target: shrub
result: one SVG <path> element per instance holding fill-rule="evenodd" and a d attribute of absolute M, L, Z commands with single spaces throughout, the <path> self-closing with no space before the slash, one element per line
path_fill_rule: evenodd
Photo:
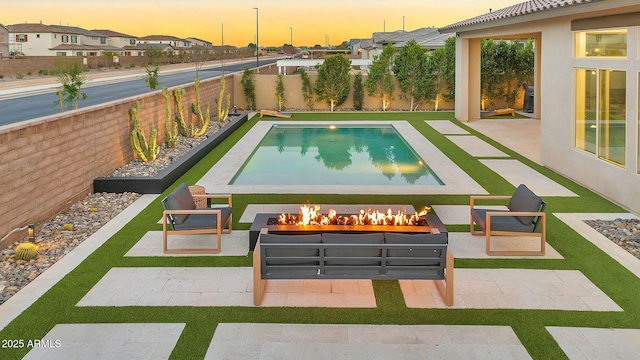
<path fill-rule="evenodd" d="M 362 74 L 359 72 L 355 74 L 354 80 L 353 95 L 353 99 L 354 109 L 359 111 L 363 109 L 364 93 L 363 81 Z"/>

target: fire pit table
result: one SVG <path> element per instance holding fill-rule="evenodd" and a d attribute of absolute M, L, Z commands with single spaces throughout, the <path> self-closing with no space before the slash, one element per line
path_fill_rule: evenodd
<path fill-rule="evenodd" d="M 270 213 L 258 213 L 255 217 L 249 232 L 250 250 L 253 251 L 262 228 L 266 228 L 270 234 L 308 234 L 334 232 L 339 233 L 357 233 L 390 232 L 411 234 L 424 233 L 447 233 L 447 230 L 437 215 L 433 214 L 424 215 L 424 224 L 416 225 L 294 225 L 281 225 L 276 223 L 278 218 L 282 214 Z"/>

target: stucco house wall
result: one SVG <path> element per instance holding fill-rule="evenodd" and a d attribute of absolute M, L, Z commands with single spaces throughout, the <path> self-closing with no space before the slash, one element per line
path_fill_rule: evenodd
<path fill-rule="evenodd" d="M 551 10 L 545 13 L 498 21 L 493 26 L 485 24 L 479 26 L 471 25 L 458 30 L 457 37 L 456 84 L 456 116 L 462 121 L 473 121 L 478 118 L 479 98 L 479 68 L 474 65 L 479 58 L 479 41 L 484 38 L 516 37 L 523 34 L 531 34 L 539 38 L 536 44 L 536 118 L 540 118 L 541 160 L 544 165 L 623 206 L 633 212 L 640 214 L 640 193 L 638 115 L 639 100 L 638 87 L 640 73 L 639 26 L 621 26 L 615 22 L 602 21 L 602 17 L 618 14 L 640 14 L 640 3 L 622 0 L 618 1 L 603 1 Z M 626 70 L 626 132 L 625 167 L 601 159 L 596 155 L 575 147 L 576 130 L 575 121 L 575 68 Z M 621 27 L 627 29 L 627 59 L 611 58 L 574 58 L 572 20 L 600 18 L 592 23 L 608 24 L 604 28 Z"/>

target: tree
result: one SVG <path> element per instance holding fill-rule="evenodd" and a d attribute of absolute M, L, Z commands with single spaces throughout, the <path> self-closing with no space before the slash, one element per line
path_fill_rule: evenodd
<path fill-rule="evenodd" d="M 446 56 L 444 49 L 438 49 L 439 51 L 434 51 L 428 54 L 426 58 L 426 73 L 429 75 L 428 80 L 429 85 L 427 97 L 430 100 L 434 100 L 434 108 L 437 112 L 439 108 L 439 101 L 440 97 L 446 97 L 441 94 L 447 89 Z"/>
<path fill-rule="evenodd" d="M 102 53 L 102 57 L 103 57 L 108 68 L 109 70 L 114 65 L 113 62 L 115 56 L 117 56 L 117 53 L 113 51 L 103 51 Z"/>
<path fill-rule="evenodd" d="M 330 107 L 332 112 L 335 106 L 341 105 L 348 97 L 350 90 L 350 77 L 349 73 L 351 68 L 351 61 L 343 56 L 342 54 L 338 54 L 325 59 L 323 63 L 318 69 L 318 77 L 315 83 L 315 92 L 320 100 L 326 100 Z"/>
<path fill-rule="evenodd" d="M 250 68 L 245 68 L 241 78 L 241 84 L 243 88 L 243 91 L 247 105 L 250 110 L 256 110 L 256 103 L 255 84 L 254 73 Z"/>
<path fill-rule="evenodd" d="M 364 90 L 362 74 L 359 72 L 354 75 L 353 97 L 354 109 L 359 111 L 363 109 L 364 94 Z"/>
<path fill-rule="evenodd" d="M 498 89 L 500 81 L 500 73 L 501 69 L 498 68 L 495 57 L 496 51 L 496 43 L 491 39 L 483 39 L 481 42 L 481 109 L 483 110 L 486 108 L 487 102 L 490 102 L 500 95 Z"/>
<path fill-rule="evenodd" d="M 415 40 L 411 40 L 402 47 L 394 62 L 393 71 L 398 81 L 399 85 L 404 97 L 410 99 L 410 111 L 415 111 L 422 101 L 434 99 L 437 94 L 434 90 L 431 83 L 432 75 L 427 69 L 428 63 L 428 56 L 425 50 L 419 46 Z"/>
<path fill-rule="evenodd" d="M 369 75 L 365 83 L 368 90 L 368 94 L 380 98 L 382 105 L 382 110 L 385 111 L 388 107 L 392 99 L 392 95 L 394 90 L 394 77 L 392 72 L 393 58 L 396 49 L 390 44 L 384 48 L 382 54 L 374 56 L 373 61 L 369 68 Z"/>
<path fill-rule="evenodd" d="M 443 61 L 441 65 L 442 66 L 443 88 L 447 90 L 440 93 L 445 100 L 455 100 L 455 78 L 456 56 L 456 37 L 451 37 L 446 40 L 444 49 L 437 49 L 434 51 L 438 52 L 442 51 Z"/>
<path fill-rule="evenodd" d="M 303 97 L 306 102 L 308 109 L 313 110 L 314 101 L 313 98 L 314 93 L 313 90 L 313 85 L 306 71 L 302 68 L 300 72 L 302 83 L 302 91 Z"/>
<path fill-rule="evenodd" d="M 86 93 L 81 92 L 81 88 L 86 81 L 82 75 L 83 69 L 79 63 L 75 61 L 68 62 L 54 64 L 57 69 L 58 79 L 61 85 L 57 90 L 58 100 L 54 101 L 54 105 L 61 105 L 61 111 L 65 112 L 65 103 L 67 108 L 71 108 L 75 100 L 75 109 L 79 109 L 79 101 L 87 98 Z"/>
<path fill-rule="evenodd" d="M 200 46 L 195 46 L 191 48 L 190 61 L 194 64 L 195 70 L 195 77 L 199 79 L 199 72 L 202 67 L 211 57 L 208 49 Z"/>
<path fill-rule="evenodd" d="M 531 82 L 533 74 L 534 62 L 533 40 L 529 39 L 523 44 L 518 40 L 508 42 L 503 40 L 496 43 L 492 40 L 484 40 L 481 44 L 481 81 L 483 101 L 499 98 L 503 98 L 507 105 L 512 107 L 516 100 L 521 89 L 522 82 Z"/>
<path fill-rule="evenodd" d="M 276 98 L 278 111 L 280 111 L 284 110 L 285 106 L 284 106 L 286 101 L 285 92 L 285 88 L 283 80 L 284 74 L 281 73 L 277 75 L 277 78 L 275 92 Z"/>
<path fill-rule="evenodd" d="M 158 65 L 159 65 L 161 57 L 163 56 L 163 54 L 162 50 L 154 48 L 150 48 L 145 51 L 145 54 L 149 60 L 149 64 Z"/>

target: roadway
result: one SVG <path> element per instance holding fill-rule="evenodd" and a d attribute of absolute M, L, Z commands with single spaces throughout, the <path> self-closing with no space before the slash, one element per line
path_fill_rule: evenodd
<path fill-rule="evenodd" d="M 56 90 L 59 83 L 23 88 L 17 88 L 0 92 L 0 127 L 28 120 L 60 113 L 60 105 L 53 105 L 57 98 Z M 146 93 L 150 92 L 142 75 L 117 76 L 91 80 L 82 88 L 82 92 L 87 94 L 87 99 L 80 101 L 80 109 Z M 191 67 L 177 71 L 160 72 L 159 77 L 160 86 L 171 87 L 193 83 L 195 79 L 195 68 Z M 224 67 L 225 75 L 243 71 L 246 67 L 255 68 L 255 61 L 245 60 L 226 63 Z M 199 76 L 203 79 L 214 78 L 222 75 L 222 68 L 220 64 L 204 67 L 199 70 Z M 258 66 L 265 66 L 275 63 L 277 59 L 261 59 Z"/>

